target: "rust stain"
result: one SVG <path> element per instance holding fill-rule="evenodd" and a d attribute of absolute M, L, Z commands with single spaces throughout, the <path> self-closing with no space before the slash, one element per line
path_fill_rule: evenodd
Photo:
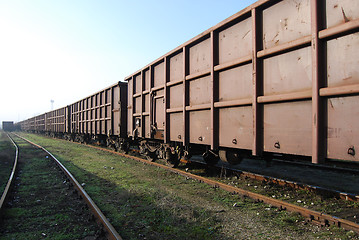
<path fill-rule="evenodd" d="M 346 78 L 344 78 L 343 81 L 346 81 L 352 79 L 352 76 Z"/>
<path fill-rule="evenodd" d="M 332 103 L 331 99 L 329 99 L 329 103 L 332 109 L 333 108 L 334 110 L 334 107 Z"/>
<path fill-rule="evenodd" d="M 248 30 L 244 35 L 242 38 L 243 39 L 249 34 L 251 30 Z"/>
<path fill-rule="evenodd" d="M 339 138 L 341 135 L 341 128 L 328 128 L 328 138 Z"/>
<path fill-rule="evenodd" d="M 266 48 L 266 35 L 264 32 L 263 37 L 263 46 L 265 50 Z M 252 56 L 254 54 L 252 50 Z M 252 64 L 253 66 L 255 65 L 253 64 Z"/>
<path fill-rule="evenodd" d="M 286 19 L 280 20 L 280 22 L 282 29 L 283 29 L 287 30 L 288 22 L 288 18 L 284 18 Z"/>
<path fill-rule="evenodd" d="M 343 17 L 345 22 L 349 22 L 350 21 L 346 16 L 343 8 L 341 8 L 342 10 Z"/>
<path fill-rule="evenodd" d="M 276 34 L 272 39 L 272 42 L 276 37 L 280 36 L 279 35 L 278 31 Z"/>

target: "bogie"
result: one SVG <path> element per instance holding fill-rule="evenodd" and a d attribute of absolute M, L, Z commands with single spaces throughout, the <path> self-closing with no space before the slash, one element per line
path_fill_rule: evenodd
<path fill-rule="evenodd" d="M 227 149 L 225 150 L 219 150 L 219 155 L 218 153 L 220 160 L 221 160 L 230 164 L 234 165 L 239 164 L 241 163 L 243 159 L 243 155 L 239 150 Z"/>

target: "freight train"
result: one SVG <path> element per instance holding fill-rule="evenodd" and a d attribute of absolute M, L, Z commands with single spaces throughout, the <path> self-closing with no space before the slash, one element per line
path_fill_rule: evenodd
<path fill-rule="evenodd" d="M 359 161 L 359 156 L 356 152 L 359 146 L 359 0 L 260 0 L 202 33 L 125 78 L 125 82 L 120 82 L 68 106 L 19 122 L 23 130 L 43 132 L 82 142 L 94 142 L 127 151 L 130 145 L 137 145 L 143 154 L 152 160 L 159 158 L 166 159 L 169 164 L 176 166 L 182 157 L 189 158 L 194 154 L 201 154 L 209 164 L 220 160 L 235 164 L 240 163 L 241 159 L 248 156 L 298 156 L 310 158 L 313 163 L 323 163 L 328 159 Z"/>
<path fill-rule="evenodd" d="M 3 121 L 2 124 L 2 129 L 5 131 L 13 131 L 15 129 L 14 124 L 14 122 L 12 121 Z"/>

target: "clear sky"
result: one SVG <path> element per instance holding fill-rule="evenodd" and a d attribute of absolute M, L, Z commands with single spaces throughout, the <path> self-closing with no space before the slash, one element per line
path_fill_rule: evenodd
<path fill-rule="evenodd" d="M 159 0 L 147 1 L 137 0 L 131 1 L 115 0 L 0 0 L 0 121 L 19 121 L 51 110 L 51 100 L 54 100 L 54 109 L 68 105 L 119 81 L 173 49 L 235 13 L 255 2 L 255 0 Z"/>

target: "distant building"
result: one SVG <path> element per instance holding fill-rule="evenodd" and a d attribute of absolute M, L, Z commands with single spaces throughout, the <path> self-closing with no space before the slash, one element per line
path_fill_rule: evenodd
<path fill-rule="evenodd" d="M 13 121 L 3 121 L 2 124 L 2 129 L 5 131 L 13 131 L 14 129 L 14 125 Z"/>

